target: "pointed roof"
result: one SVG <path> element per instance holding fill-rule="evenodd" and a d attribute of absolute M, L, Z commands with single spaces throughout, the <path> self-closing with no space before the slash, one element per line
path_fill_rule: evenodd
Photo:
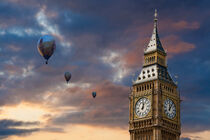
<path fill-rule="evenodd" d="M 157 11 L 155 8 L 154 21 L 154 27 L 152 35 L 149 43 L 147 47 L 144 51 L 144 53 L 148 53 L 159 50 L 160 51 L 164 53 L 165 53 L 164 49 L 163 48 L 158 35 L 157 26 L 157 20 L 158 22 L 157 15 Z"/>
<path fill-rule="evenodd" d="M 173 80 L 168 71 L 167 67 L 159 65 L 160 64 L 155 63 L 151 65 L 143 66 L 143 67 L 139 75 L 135 81 L 133 81 L 133 84 L 137 84 L 146 82 L 159 79 L 175 85 L 174 81 Z M 146 54 L 151 52 L 158 51 L 156 50 L 163 52 L 165 54 L 166 54 L 162 46 L 158 35 L 157 28 L 157 10 L 155 10 L 154 27 L 152 36 L 148 46 L 145 50 L 144 53 L 146 53 Z"/>

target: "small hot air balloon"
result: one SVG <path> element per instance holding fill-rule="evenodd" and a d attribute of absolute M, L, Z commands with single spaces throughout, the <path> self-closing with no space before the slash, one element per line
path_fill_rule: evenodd
<path fill-rule="evenodd" d="M 48 60 L 52 55 L 54 52 L 56 48 L 56 46 L 54 38 L 50 35 L 45 35 L 41 37 L 38 41 L 37 47 L 39 52 L 41 56 L 43 56 L 46 61 L 46 64 L 48 64 Z"/>
<path fill-rule="evenodd" d="M 92 92 L 93 99 L 94 98 L 96 97 L 96 92 Z"/>
<path fill-rule="evenodd" d="M 65 72 L 64 76 L 67 83 L 70 81 L 71 77 L 71 73 L 69 72 Z"/>

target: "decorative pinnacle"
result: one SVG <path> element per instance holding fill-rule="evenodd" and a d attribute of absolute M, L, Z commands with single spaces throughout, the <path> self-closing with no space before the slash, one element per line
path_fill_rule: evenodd
<path fill-rule="evenodd" d="M 157 9 L 155 9 L 155 14 L 154 15 L 155 19 L 153 20 L 157 20 Z"/>

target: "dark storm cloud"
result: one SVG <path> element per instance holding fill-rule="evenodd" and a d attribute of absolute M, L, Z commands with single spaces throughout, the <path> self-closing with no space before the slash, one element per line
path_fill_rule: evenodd
<path fill-rule="evenodd" d="M 24 126 L 37 125 L 40 123 L 38 122 L 28 122 L 18 121 L 3 119 L 5 120 L 0 120 L 0 128 L 6 128 L 11 127 Z"/>
<path fill-rule="evenodd" d="M 0 139 L 4 139 L 10 136 L 14 136 L 14 135 L 18 136 L 22 136 L 29 135 L 34 132 L 41 131 L 51 132 L 62 133 L 64 132 L 63 128 L 56 127 L 50 126 L 46 126 L 42 128 L 39 127 L 40 124 L 41 123 L 36 121 L 32 122 L 27 122 L 8 119 L 2 119 L 4 120 L 0 120 Z M 32 126 L 36 128 L 26 128 Z M 17 128 L 19 127 L 25 127 L 23 128 Z"/>
<path fill-rule="evenodd" d="M 26 129 L 14 128 L 16 127 L 25 126 L 23 127 L 30 126 L 35 126 L 39 124 L 39 122 L 26 122 L 13 120 L 9 120 L 3 119 L 5 120 L 0 120 L 0 138 L 6 138 L 13 135 L 19 135 L 17 136 L 23 135 L 27 135 L 33 132 L 39 131 L 39 129 L 38 128 L 30 129 Z"/>
<path fill-rule="evenodd" d="M 185 138 L 181 138 L 181 140 L 192 140 L 189 138 L 183 137 Z"/>
<path fill-rule="evenodd" d="M 60 125 L 72 123 L 113 126 L 127 126 L 128 116 L 128 94 L 132 79 L 130 75 L 136 71 L 141 67 L 142 63 L 143 50 L 147 44 L 153 28 L 153 17 L 154 9 L 157 8 L 159 15 L 159 32 L 163 47 L 167 49 L 170 58 L 168 63 L 171 74 L 178 74 L 181 93 L 183 100 L 182 107 L 182 115 L 183 131 L 194 131 L 209 130 L 210 122 L 209 117 L 209 80 L 210 64 L 209 55 L 210 51 L 209 46 L 209 38 L 210 34 L 209 25 L 209 2 L 204 0 L 168 1 L 164 0 L 154 1 L 142 0 L 144 1 L 112 0 L 103 1 L 95 0 L 86 1 L 82 0 L 73 1 L 61 0 L 44 1 L 24 0 L 6 0 L 0 4 L 0 35 L 0 69 L 0 105 L 17 104 L 22 101 L 31 102 L 42 104 L 46 102 L 43 98 L 47 91 L 56 92 L 53 95 L 62 101 L 57 104 L 60 106 L 71 106 L 80 108 L 80 112 L 66 113 L 50 121 Z M 68 41 L 72 43 L 70 48 L 61 45 L 62 42 L 56 37 L 57 47 L 55 54 L 50 59 L 48 67 L 43 65 L 44 61 L 37 51 L 36 45 L 41 33 L 46 27 L 41 26 L 36 19 L 37 13 L 44 10 L 47 20 L 53 27 L 57 27 L 59 32 Z M 117 58 L 120 62 L 124 62 L 124 67 L 131 70 L 131 74 L 125 76 L 119 84 L 112 81 L 116 71 L 109 65 L 104 63 L 100 58 L 108 52 L 118 52 L 122 58 Z M 69 70 L 72 74 L 71 82 L 79 84 L 64 91 L 54 91 L 56 86 L 60 86 L 64 82 L 63 73 Z M 93 90 L 98 90 L 97 99 L 92 103 L 92 99 L 90 95 Z M 91 88 L 82 88 L 78 86 L 82 83 L 91 83 Z M 23 29 L 29 28 L 37 32 L 29 34 Z M 50 129 L 53 131 L 63 131 L 58 129 Z M 7 132 L 12 133 L 13 129 Z"/>

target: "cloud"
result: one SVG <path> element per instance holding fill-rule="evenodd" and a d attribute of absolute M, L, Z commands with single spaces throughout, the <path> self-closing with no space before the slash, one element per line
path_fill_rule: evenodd
<path fill-rule="evenodd" d="M 37 125 L 40 123 L 38 122 L 28 122 L 18 121 L 12 120 L 2 119 L 4 120 L 0 120 L 0 128 L 6 128 L 11 127 L 24 126 Z"/>
<path fill-rule="evenodd" d="M 185 140 L 185 139 L 188 140 L 209 140 L 209 137 L 210 131 L 208 130 L 200 132 L 185 133 L 182 133 L 183 136 L 181 138 Z"/>
<path fill-rule="evenodd" d="M 197 2 L 172 1 L 168 3 L 164 1 L 155 2 L 142 1 L 130 3 L 126 0 L 114 1 L 103 1 L 93 0 L 85 2 L 81 0 L 75 1 L 61 1 L 5 0 L 0 5 L 0 18 L 2 22 L 0 24 L 1 46 L 0 51 L 1 55 L 0 72 L 0 106 L 14 105 L 23 102 L 30 102 L 51 108 L 59 113 L 54 116 L 48 116 L 49 122 L 47 122 L 46 131 L 62 132 L 59 126 L 66 124 L 77 124 L 97 125 L 111 127 L 121 126 L 126 127 L 128 119 L 128 100 L 127 98 L 131 81 L 131 75 L 141 68 L 143 57 L 143 50 L 149 41 L 153 27 L 153 19 L 154 7 L 158 7 L 160 14 L 158 22 L 159 35 L 164 48 L 167 49 L 169 56 L 169 64 L 173 71 L 179 73 L 182 95 L 186 99 L 183 103 L 183 131 L 195 132 L 209 129 L 208 95 L 209 79 L 205 76 L 209 74 L 208 62 L 203 67 L 202 62 L 208 61 L 208 32 L 209 21 L 204 16 L 210 11 L 206 10 L 208 4 Z M 57 50 L 50 60 L 50 64 L 46 66 L 42 64 L 42 59 L 37 52 L 36 44 L 39 37 L 44 34 L 54 34 L 57 44 Z M 70 71 L 72 75 L 71 83 L 67 86 L 62 75 L 66 71 Z M 97 91 L 97 96 L 94 101 L 91 96 L 92 91 Z M 55 127 L 50 124 L 55 123 Z"/>
<path fill-rule="evenodd" d="M 45 126 L 44 128 L 40 129 L 40 131 L 43 131 L 57 133 L 65 133 L 64 129 L 62 128 L 49 126 Z"/>
<path fill-rule="evenodd" d="M 129 88 L 124 86 L 116 85 L 111 82 L 107 81 L 103 81 L 105 82 L 100 83 L 97 85 L 91 86 L 90 88 L 81 90 L 80 88 L 69 88 L 66 93 L 63 93 L 60 97 L 60 105 L 58 106 L 71 106 L 76 108 L 76 110 L 68 110 L 57 116 L 53 118 L 49 121 L 57 125 L 78 124 L 101 125 L 99 126 L 125 127 L 127 126 L 128 116 L 128 98 Z M 97 95 L 95 99 L 93 99 L 92 94 L 91 96 L 92 91 L 96 91 Z"/>
<path fill-rule="evenodd" d="M 46 7 L 44 5 L 44 7 L 40 9 L 40 10 L 36 15 L 36 19 L 39 25 L 43 27 L 43 29 L 41 33 L 44 34 L 50 34 L 58 38 L 60 42 L 61 46 L 66 47 L 67 47 L 69 50 L 71 46 L 71 42 L 67 41 L 64 37 L 60 32 L 57 25 L 54 24 L 54 25 L 50 23 L 48 19 L 50 17 L 52 17 L 56 14 L 52 13 L 54 14 L 48 14 L 48 16 L 45 12 Z"/>
<path fill-rule="evenodd" d="M 182 138 L 180 139 L 182 140 L 192 140 L 189 138 L 184 137 Z"/>
<path fill-rule="evenodd" d="M 169 55 L 169 57 L 171 57 L 177 54 L 184 53 L 191 51 L 196 48 L 194 44 L 185 42 L 181 40 L 178 36 L 174 35 L 172 35 L 162 38 L 162 43 L 165 49 L 165 51 L 166 49 Z"/>
<path fill-rule="evenodd" d="M 194 21 L 195 22 L 190 22 L 182 20 L 180 21 L 174 22 L 172 23 L 172 27 L 168 27 L 171 28 L 172 28 L 176 30 L 191 29 L 199 29 L 200 28 L 200 24 L 199 23 Z"/>
<path fill-rule="evenodd" d="M 40 32 L 34 29 L 30 28 L 16 27 L 11 27 L 13 28 L 5 29 L 0 29 L 0 35 L 3 35 L 1 36 L 8 34 L 15 35 L 19 37 L 29 36 L 36 35 L 40 35 Z"/>
<path fill-rule="evenodd" d="M 39 125 L 39 122 L 26 122 L 13 120 L 9 120 L 3 119 L 5 120 L 0 120 L 0 138 L 6 138 L 10 136 L 17 135 L 18 135 L 18 136 L 31 134 L 33 132 L 39 131 L 39 129 L 38 128 L 28 129 L 14 128 L 17 127 L 21 127 L 19 126 L 23 127 L 23 126 L 25 127 L 30 126 Z"/>
<path fill-rule="evenodd" d="M 21 47 L 14 44 L 10 44 L 8 47 L 11 51 L 18 52 L 21 50 Z"/>
<path fill-rule="evenodd" d="M 126 69 L 122 60 L 123 59 L 121 54 L 116 52 L 115 52 L 111 51 L 113 52 L 108 52 L 103 56 L 101 58 L 103 63 L 104 63 L 110 66 L 114 69 L 115 72 L 113 76 L 113 81 L 116 82 L 121 82 L 121 81 L 128 73 L 127 69 Z"/>

